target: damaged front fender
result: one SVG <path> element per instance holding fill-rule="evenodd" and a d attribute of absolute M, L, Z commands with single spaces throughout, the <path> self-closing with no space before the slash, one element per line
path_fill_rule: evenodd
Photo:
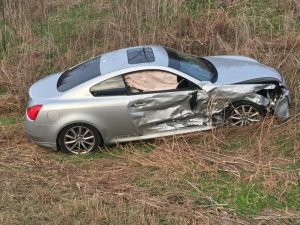
<path fill-rule="evenodd" d="M 145 135 L 158 132 L 187 129 L 191 129 L 193 127 L 197 127 L 204 130 L 208 127 L 219 126 L 224 124 L 226 119 L 224 116 L 224 111 L 234 103 L 240 101 L 250 101 L 265 108 L 269 112 L 273 112 L 281 123 L 289 117 L 289 95 L 287 90 L 281 94 L 279 98 L 273 99 L 267 96 L 260 94 L 262 90 L 275 90 L 276 84 L 246 84 L 217 86 L 212 84 L 207 83 L 202 85 L 202 89 L 181 91 L 153 93 L 149 93 L 138 95 L 132 95 L 128 105 L 128 110 L 135 128 L 136 135 Z"/>
<path fill-rule="evenodd" d="M 246 100 L 252 102 L 265 108 L 268 112 L 273 113 L 280 123 L 289 118 L 290 114 L 290 97 L 289 92 L 286 88 L 278 86 L 274 84 L 246 84 L 238 85 L 229 85 L 213 88 L 209 93 L 212 99 L 216 99 L 215 102 L 215 107 L 213 112 L 211 113 L 216 115 L 231 104 L 235 102 Z M 270 92 L 280 92 L 278 93 L 274 93 L 273 97 L 270 97 L 268 94 L 264 95 L 261 94 L 262 89 L 263 90 Z"/>

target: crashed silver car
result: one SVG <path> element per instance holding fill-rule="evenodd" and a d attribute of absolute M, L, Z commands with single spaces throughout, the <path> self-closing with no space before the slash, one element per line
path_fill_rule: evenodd
<path fill-rule="evenodd" d="M 26 132 L 31 139 L 38 144 L 72 153 L 79 154 L 91 152 L 103 144 L 110 144 L 206 130 L 221 126 L 237 126 L 248 125 L 260 121 L 268 114 L 272 114 L 280 121 L 286 120 L 289 116 L 290 95 L 283 76 L 275 69 L 265 65 L 251 58 L 240 56 L 217 56 L 201 57 L 189 55 L 172 49 L 159 46 L 139 46 L 110 52 L 94 58 L 73 67 L 65 71 L 48 76 L 32 85 L 29 91 L 30 98 L 26 115 Z"/>

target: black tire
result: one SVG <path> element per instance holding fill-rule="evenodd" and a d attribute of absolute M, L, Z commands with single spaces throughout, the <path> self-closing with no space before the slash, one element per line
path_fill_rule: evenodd
<path fill-rule="evenodd" d="M 225 115 L 226 123 L 227 125 L 232 126 L 238 126 L 249 125 L 254 123 L 259 122 L 266 116 L 267 112 L 265 108 L 255 103 L 249 101 L 243 100 L 244 101 L 239 101 L 231 104 L 226 111 Z M 233 115 L 238 113 L 236 112 L 240 112 L 242 115 L 243 109 L 242 111 L 243 107 L 245 110 L 243 111 L 248 111 L 246 115 L 240 116 L 240 119 L 236 119 L 238 118 Z M 241 120 L 244 122 L 239 122 L 239 120 Z M 251 110 L 252 114 L 251 116 L 250 112 Z M 259 113 L 256 115 L 254 114 Z M 238 110 L 242 109 L 241 110 L 241 111 Z M 252 121 L 249 120 L 254 120 Z"/>
<path fill-rule="evenodd" d="M 77 124 L 73 124 L 69 125 L 62 129 L 58 136 L 58 143 L 61 150 L 67 153 L 76 154 L 85 154 L 90 153 L 96 150 L 101 143 L 102 145 L 102 139 L 100 134 L 98 130 L 92 126 L 87 124 L 81 123 L 75 123 Z M 74 145 L 73 149 L 72 150 L 73 143 Z"/>

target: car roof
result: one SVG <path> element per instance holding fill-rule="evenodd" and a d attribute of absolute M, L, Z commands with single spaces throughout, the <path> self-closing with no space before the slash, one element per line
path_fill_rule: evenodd
<path fill-rule="evenodd" d="M 147 66 L 158 66 L 167 67 L 168 65 L 169 60 L 168 55 L 166 51 L 163 47 L 159 46 L 151 45 L 145 45 L 143 46 L 139 46 L 121 49 L 103 54 L 100 59 L 100 70 L 101 74 L 106 74 L 111 72 L 120 70 L 134 67 Z M 141 62 L 135 61 L 137 62 L 130 63 L 128 57 L 128 52 L 133 52 L 136 50 L 137 52 L 143 50 L 143 49 L 150 50 L 151 56 L 153 57 L 154 55 L 154 61 L 150 60 L 146 62 L 142 61 Z"/>

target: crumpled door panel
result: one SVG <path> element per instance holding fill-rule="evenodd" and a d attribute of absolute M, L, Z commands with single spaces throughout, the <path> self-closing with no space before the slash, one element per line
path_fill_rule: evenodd
<path fill-rule="evenodd" d="M 206 111 L 208 99 L 209 97 L 205 91 L 201 90 L 193 90 L 189 91 L 179 91 L 159 93 L 140 95 L 141 97 L 128 103 L 129 112 L 137 129 L 137 133 L 140 135 L 160 131 L 167 131 L 192 126 L 204 126 L 207 122 L 207 116 Z"/>
<path fill-rule="evenodd" d="M 143 135 L 151 133 L 175 130 L 198 126 L 204 128 L 208 126 L 220 126 L 224 124 L 225 120 L 224 113 L 226 109 L 234 102 L 245 100 L 253 102 L 264 107 L 269 111 L 274 111 L 274 114 L 280 122 L 286 120 L 289 116 L 289 101 L 287 97 L 288 92 L 285 88 L 279 100 L 273 100 L 257 93 L 265 89 L 273 90 L 276 85 L 272 84 L 248 84 L 242 85 L 238 85 L 229 85 L 210 87 L 206 90 L 204 85 L 203 90 L 178 91 L 147 94 L 142 94 L 137 98 L 129 102 L 128 107 L 129 113 L 136 128 L 137 135 Z"/>

